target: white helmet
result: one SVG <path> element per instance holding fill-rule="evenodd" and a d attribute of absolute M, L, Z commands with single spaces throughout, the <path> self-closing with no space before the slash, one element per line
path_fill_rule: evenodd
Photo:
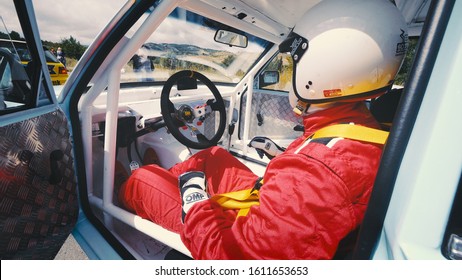
<path fill-rule="evenodd" d="M 384 93 L 391 88 L 396 75 L 401 65 L 408 46 L 408 39 L 406 22 L 397 7 L 388 0 L 323 0 L 307 12 L 295 27 L 292 33 L 279 47 L 281 52 L 290 52 L 294 61 L 293 82 L 293 91 L 289 95 L 293 107 L 299 101 L 298 105 L 315 104 L 337 101 L 344 101 L 362 100 L 374 97 Z M 300 107 L 301 112 L 306 108 Z"/>

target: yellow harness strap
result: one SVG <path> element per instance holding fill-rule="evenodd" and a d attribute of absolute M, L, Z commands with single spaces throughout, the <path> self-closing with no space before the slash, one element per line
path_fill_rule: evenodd
<path fill-rule="evenodd" d="M 345 138 L 378 144 L 385 144 L 387 138 L 389 133 L 381 130 L 349 124 L 336 124 L 321 129 L 317 131 L 307 139 L 312 139 L 330 137 L 340 137 Z M 226 209 L 232 209 L 239 210 L 237 216 L 246 216 L 253 205 L 259 205 L 259 190 L 254 188 L 215 195 L 210 198 L 217 202 L 222 207 Z M 263 184 L 263 179 L 260 179 L 259 185 Z"/>
<path fill-rule="evenodd" d="M 381 130 L 357 125 L 349 124 L 338 124 L 334 125 L 328 126 L 317 131 L 311 136 L 307 139 L 312 139 L 330 137 L 338 137 L 361 141 L 378 144 L 385 144 L 388 136 L 389 132 Z"/>
<path fill-rule="evenodd" d="M 249 211 L 251 206 L 255 205 L 259 205 L 259 191 L 253 188 L 252 189 L 248 189 L 226 193 L 213 196 L 211 199 L 217 202 L 222 208 L 229 209 L 239 209 L 237 216 L 245 216 Z"/>

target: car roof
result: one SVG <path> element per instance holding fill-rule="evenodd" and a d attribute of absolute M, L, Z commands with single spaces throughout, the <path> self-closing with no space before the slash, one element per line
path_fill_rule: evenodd
<path fill-rule="evenodd" d="M 322 0 L 229 0 L 225 2 L 221 0 L 203 0 L 208 4 L 227 13 L 249 15 L 242 20 L 252 21 L 253 24 L 265 29 L 272 25 L 276 24 L 280 24 L 280 30 L 292 29 L 295 25 L 308 10 Z M 415 0 L 411 1 L 399 0 L 390 0 L 400 9 L 408 25 L 410 36 L 419 36 L 429 8 L 431 0 Z M 269 21 L 272 21 L 270 25 Z"/>

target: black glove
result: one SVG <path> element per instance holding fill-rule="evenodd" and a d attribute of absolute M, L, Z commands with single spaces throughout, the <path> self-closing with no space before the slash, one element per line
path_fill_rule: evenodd
<path fill-rule="evenodd" d="M 266 137 L 259 136 L 255 136 L 249 143 L 248 146 L 251 147 L 255 148 L 257 152 L 261 159 L 265 154 L 271 161 L 271 159 L 285 151 L 285 148 L 281 147 L 276 144 L 270 139 Z"/>
<path fill-rule="evenodd" d="M 206 191 L 206 185 L 205 176 L 204 172 L 194 171 L 184 173 L 179 176 L 179 187 L 182 200 L 182 215 L 181 220 L 183 224 L 185 217 L 189 209 L 196 203 L 207 199 L 210 197 Z"/>

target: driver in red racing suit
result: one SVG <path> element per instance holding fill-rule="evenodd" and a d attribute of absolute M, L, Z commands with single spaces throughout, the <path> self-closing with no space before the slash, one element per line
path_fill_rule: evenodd
<path fill-rule="evenodd" d="M 225 208 L 212 197 L 217 195 L 252 188 L 260 178 L 224 149 L 214 147 L 198 152 L 185 161 L 167 170 L 155 165 L 148 165 L 136 170 L 122 186 L 119 192 L 119 199 L 125 208 L 178 234 L 195 259 L 332 259 L 341 240 L 360 225 L 365 212 L 379 164 L 382 148 L 380 144 L 334 136 L 313 139 L 308 137 L 322 128 L 335 124 L 352 124 L 363 127 L 380 128 L 361 99 L 377 96 L 390 88 L 392 80 L 368 82 L 345 88 L 344 83 L 349 77 L 343 75 L 335 85 L 333 76 L 329 76 L 331 65 L 338 63 L 338 55 L 330 53 L 323 48 L 317 48 L 316 44 L 325 45 L 328 38 L 317 40 L 319 34 L 329 35 L 335 25 L 324 26 L 322 16 L 328 8 L 330 21 L 341 20 L 343 28 L 348 23 L 351 13 L 355 12 L 350 28 L 354 32 L 359 20 L 365 20 L 368 26 L 372 25 L 365 11 L 377 11 L 373 18 L 380 28 L 365 31 L 366 35 L 375 42 L 381 39 L 391 42 L 377 51 L 383 52 L 382 61 L 362 61 L 375 66 L 347 64 L 340 73 L 346 72 L 356 77 L 362 71 L 370 73 L 370 67 L 378 67 L 386 77 L 394 77 L 398 70 L 404 53 L 396 54 L 396 45 L 402 42 L 405 23 L 395 6 L 386 0 L 372 1 L 349 1 L 325 0 L 313 8 L 301 21 L 302 27 L 294 29 L 294 35 L 281 45 L 280 49 L 299 56 L 294 77 L 294 92 L 290 93 L 290 102 L 303 113 L 304 135 L 295 140 L 285 151 L 271 160 L 266 169 L 259 192 L 259 204 L 252 206 L 247 214 L 238 217 L 238 210 Z M 348 39 L 357 34 L 347 34 L 341 38 L 337 38 L 337 43 L 347 57 L 362 55 L 369 46 L 363 42 L 353 42 Z M 312 67 L 310 50 L 316 58 L 321 55 L 326 58 L 319 67 Z M 310 83 L 311 89 L 298 85 L 299 80 L 310 75 L 315 77 Z M 304 40 L 310 41 L 309 50 L 304 54 L 295 43 Z M 346 4 L 350 9 L 336 9 L 333 13 L 331 4 Z M 191 192 L 196 199 L 188 205 Z M 306 105 L 323 101 L 323 106 Z"/>
<path fill-rule="evenodd" d="M 208 199 L 197 203 L 188 212 L 183 226 L 181 222 L 181 200 L 178 188 L 178 176 L 189 171 L 201 171 L 205 173 L 208 194 L 214 195 L 253 187 L 258 177 L 243 164 L 222 148 L 215 147 L 199 152 L 186 161 L 166 170 L 156 165 L 145 166 L 135 171 L 119 193 L 125 207 L 142 217 L 150 220 L 172 231 L 180 233 L 183 241 L 195 259 L 327 259 L 332 257 L 340 240 L 357 227 L 362 220 L 378 166 L 382 148 L 376 145 L 352 140 L 335 138 L 329 139 L 322 138 L 310 141 L 304 141 L 308 135 L 327 125 L 346 122 L 351 122 L 370 127 L 379 127 L 363 103 L 345 103 L 315 113 L 304 118 L 305 135 L 294 141 L 284 152 L 270 161 L 263 178 L 264 183 L 260 190 L 260 205 L 252 207 L 246 216 L 236 218 L 237 210 L 225 210 L 215 201 Z"/>

